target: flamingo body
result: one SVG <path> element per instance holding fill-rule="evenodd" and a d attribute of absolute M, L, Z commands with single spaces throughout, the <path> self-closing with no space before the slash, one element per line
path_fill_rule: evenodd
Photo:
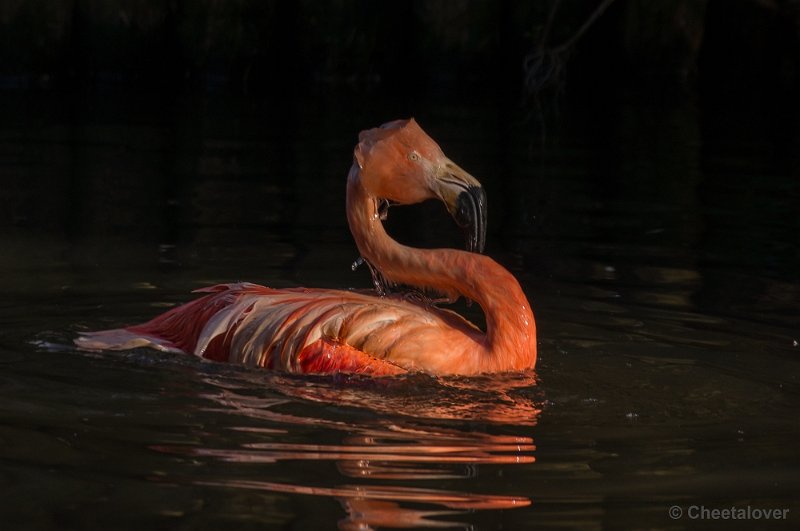
<path fill-rule="evenodd" d="M 142 324 L 120 329 L 86 333 L 75 341 L 80 348 L 99 350 L 120 350 L 145 346 L 167 351 L 191 353 L 204 358 L 291 372 L 312 373 L 348 372 L 390 376 L 419 370 L 435 374 L 473 374 L 534 368 L 536 357 L 536 329 L 530 305 L 515 277 L 492 259 L 480 254 L 450 249 L 414 249 L 397 243 L 384 231 L 378 205 L 384 198 L 402 205 L 438 197 L 468 234 L 470 247 L 481 252 L 485 235 L 485 197 L 479 182 L 444 156 L 437 144 L 412 120 L 393 122 L 360 134 L 347 184 L 347 218 L 360 253 L 385 281 L 439 291 L 454 299 L 461 295 L 477 302 L 485 313 L 487 326 L 485 333 L 457 314 L 401 295 L 380 296 L 364 292 L 304 288 L 274 289 L 248 283 L 224 284 L 198 290 L 205 295 Z"/>
<path fill-rule="evenodd" d="M 380 375 L 400 374 L 416 368 L 431 369 L 431 363 L 421 358 L 438 357 L 442 366 L 452 361 L 453 351 L 447 348 L 440 353 L 429 352 L 434 342 L 445 346 L 448 336 L 472 335 L 477 343 L 482 333 L 456 313 L 396 295 L 380 298 L 360 292 L 303 288 L 275 289 L 248 283 L 219 285 L 199 290 L 207 295 L 169 311 L 145 323 L 121 329 L 87 333 L 77 340 L 82 348 L 97 350 L 117 350 L 148 346 L 162 351 L 191 353 L 210 360 L 235 362 L 247 365 L 294 372 L 311 373 L 347 372 Z"/>

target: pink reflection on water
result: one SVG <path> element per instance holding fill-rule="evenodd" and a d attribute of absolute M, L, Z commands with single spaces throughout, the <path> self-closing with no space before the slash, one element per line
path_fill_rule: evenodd
<path fill-rule="evenodd" d="M 411 525 L 419 527 L 452 527 L 465 525 L 459 522 L 430 520 L 430 516 L 460 514 L 460 511 L 432 511 L 418 510 L 400 506 L 400 501 L 443 506 L 452 509 L 488 510 L 511 509 L 530 506 L 530 499 L 523 497 L 476 494 L 452 491 L 396 486 L 341 485 L 336 487 L 315 487 L 263 481 L 231 480 L 223 482 L 203 481 L 197 483 L 202 485 L 263 490 L 275 492 L 333 497 L 339 499 L 343 506 L 348 512 L 348 517 L 339 522 L 341 529 L 369 529 L 375 526 L 384 527 L 407 527 Z"/>
<path fill-rule="evenodd" d="M 410 381 L 410 388 L 389 380 L 384 388 L 373 380 L 359 385 L 331 385 L 331 381 L 268 376 L 272 383 L 288 398 L 258 397 L 265 380 L 261 377 L 256 388 L 249 382 L 209 379 L 215 389 L 204 397 L 214 404 L 207 411 L 241 416 L 248 423 L 266 424 L 270 427 L 236 424 L 227 428 L 236 435 L 235 444 L 222 447 L 163 445 L 152 448 L 164 452 L 246 465 L 278 463 L 334 461 L 341 476 L 365 482 L 361 484 L 310 484 L 253 480 L 236 474 L 199 480 L 194 483 L 230 488 L 331 497 L 338 499 L 348 515 L 337 523 L 340 529 L 368 530 L 383 527 L 461 527 L 466 524 L 436 517 L 462 514 L 468 510 L 494 510 L 530 506 L 529 497 L 497 493 L 484 493 L 390 484 L 397 481 L 432 481 L 450 479 L 474 479 L 477 465 L 514 466 L 534 463 L 535 444 L 530 436 L 488 433 L 488 426 L 535 426 L 539 411 L 533 400 L 513 391 L 532 384 L 532 378 L 513 377 Z M 322 428 L 341 434 L 334 443 L 292 442 L 300 427 Z M 303 403 L 321 403 L 339 408 L 360 408 L 369 414 L 333 414 L 316 406 L 297 407 Z M 480 421 L 485 431 L 477 431 L 457 421 Z"/>

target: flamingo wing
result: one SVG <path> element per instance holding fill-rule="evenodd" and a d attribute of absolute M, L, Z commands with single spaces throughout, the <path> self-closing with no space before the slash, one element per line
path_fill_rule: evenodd
<path fill-rule="evenodd" d="M 470 325 L 456 314 L 405 300 L 401 297 L 380 298 L 362 293 L 336 290 L 274 289 L 248 283 L 218 285 L 198 291 L 208 293 L 203 297 L 170 310 L 146 323 L 125 328 L 83 334 L 76 342 L 82 348 L 97 350 L 122 350 L 139 347 L 150 347 L 164 351 L 192 353 L 204 358 L 303 373 L 353 372 L 377 375 L 402 373 L 412 368 L 421 368 L 414 360 L 424 354 L 424 345 L 431 335 L 438 336 Z"/>

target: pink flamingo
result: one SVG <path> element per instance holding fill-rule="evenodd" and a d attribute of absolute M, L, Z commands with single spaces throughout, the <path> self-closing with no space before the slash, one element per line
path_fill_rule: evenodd
<path fill-rule="evenodd" d="M 528 301 L 515 277 L 491 258 L 481 254 L 451 249 L 417 249 L 399 244 L 386 233 L 381 220 L 384 201 L 407 205 L 438 197 L 459 224 L 468 231 L 468 248 L 481 251 L 485 235 L 485 195 L 478 181 L 446 157 L 440 148 L 412 119 L 391 122 L 360 133 L 347 183 L 347 220 L 361 255 L 385 281 L 438 291 L 453 301 L 460 295 L 479 303 L 487 319 L 485 333 L 457 313 L 396 294 L 382 296 L 352 291 L 301 288 L 273 289 L 249 283 L 225 284 L 197 290 L 208 294 L 138 325 L 120 329 L 85 333 L 75 341 L 80 348 L 96 350 L 121 350 L 146 346 L 164 351 L 193 353 L 203 358 L 300 373 L 348 372 L 387 376 L 420 370 L 433 374 L 473 374 L 534 368 L 537 350 L 534 317 Z"/>

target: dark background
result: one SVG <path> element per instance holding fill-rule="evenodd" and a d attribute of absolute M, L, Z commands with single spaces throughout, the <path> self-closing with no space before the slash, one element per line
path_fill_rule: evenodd
<path fill-rule="evenodd" d="M 240 241 L 242 249 L 272 242 L 293 245 L 295 257 L 316 242 L 351 244 L 342 212 L 343 183 L 358 131 L 400 117 L 415 116 L 451 157 L 484 181 L 490 196 L 490 251 L 542 255 L 527 241 L 563 242 L 577 237 L 642 244 L 642 233 L 669 226 L 659 244 L 708 250 L 721 261 L 736 259 L 779 278 L 794 278 L 797 263 L 798 83 L 800 76 L 800 2 L 759 0 L 595 1 L 334 1 L 5 1 L 0 4 L 0 158 L 0 229 L 12 250 L 17 240 L 22 254 L 39 238 L 107 247 L 109 238 L 141 255 L 140 243 L 163 264 L 186 263 L 189 257 L 168 257 L 187 242 L 210 260 L 218 242 Z M 452 236 L 432 213 L 436 206 L 409 215 L 399 208 L 390 218 L 398 237 L 420 245 L 453 244 Z M 557 267 L 532 260 L 530 266 L 544 272 Z M 405 223 L 410 215 L 429 223 Z M 74 261 L 93 251 L 82 247 Z M 656 216 L 661 228 L 647 226 Z"/>
<path fill-rule="evenodd" d="M 568 1 L 525 2 L 476 0 L 455 2 L 283 1 L 69 1 L 61 2 L 5 0 L 0 7 L 0 88 L 15 91 L 53 91 L 92 95 L 105 91 L 151 92 L 165 98 L 218 93 L 284 98 L 339 89 L 354 92 L 363 98 L 378 95 L 395 102 L 385 113 L 413 114 L 419 99 L 433 97 L 524 98 L 536 89 L 559 87 L 571 98 L 598 97 L 662 97 L 666 94 L 700 94 L 712 99 L 734 99 L 747 109 L 755 105 L 796 115 L 800 6 L 793 0 Z M 537 52 L 547 55 L 548 68 L 557 62 L 561 75 L 531 74 L 531 64 Z"/>

